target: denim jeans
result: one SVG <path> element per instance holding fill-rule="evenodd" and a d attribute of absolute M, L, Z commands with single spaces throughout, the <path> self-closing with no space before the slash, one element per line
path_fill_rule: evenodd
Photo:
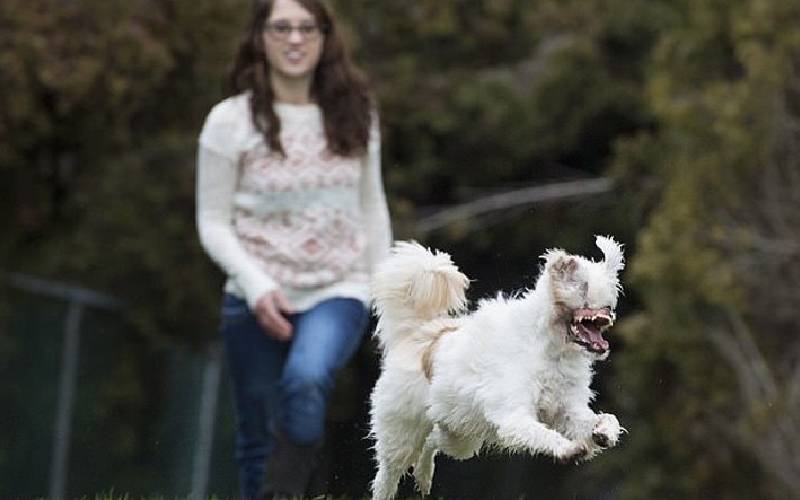
<path fill-rule="evenodd" d="M 279 342 L 265 333 L 243 299 L 226 293 L 223 301 L 221 334 L 223 338 L 228 368 L 231 376 L 237 417 L 236 457 L 239 464 L 241 493 L 244 499 L 257 498 L 266 474 L 266 460 L 275 445 L 270 428 L 275 426 L 296 445 L 308 445 L 320 442 L 323 438 L 327 400 L 332 390 L 337 372 L 352 357 L 359 345 L 368 319 L 368 311 L 361 301 L 348 298 L 335 298 L 323 301 L 310 309 L 290 316 L 289 320 L 293 327 L 293 336 L 290 342 Z"/>

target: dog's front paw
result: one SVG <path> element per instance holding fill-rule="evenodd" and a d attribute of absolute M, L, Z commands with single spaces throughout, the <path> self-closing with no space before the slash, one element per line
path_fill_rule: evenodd
<path fill-rule="evenodd" d="M 595 444 L 602 448 L 607 448 L 615 446 L 619 440 L 619 436 L 622 430 L 616 417 L 612 414 L 600 414 L 592 432 L 592 439 Z"/>
<path fill-rule="evenodd" d="M 588 446 L 584 443 L 577 441 L 570 441 L 558 450 L 554 455 L 555 459 L 560 463 L 565 464 L 573 462 L 577 462 L 589 456 L 590 451 Z"/>

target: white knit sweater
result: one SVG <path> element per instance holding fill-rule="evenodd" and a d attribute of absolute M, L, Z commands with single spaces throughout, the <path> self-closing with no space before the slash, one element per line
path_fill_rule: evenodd
<path fill-rule="evenodd" d="M 201 242 L 206 251 L 228 276 L 225 290 L 246 299 L 251 309 L 266 292 L 280 287 L 297 311 L 306 310 L 321 301 L 333 297 L 350 297 L 369 303 L 368 277 L 377 262 L 387 254 L 391 241 L 390 221 L 380 173 L 380 138 L 376 118 L 371 131 L 367 153 L 361 157 L 346 158 L 332 154 L 327 150 L 321 111 L 316 105 L 274 104 L 281 123 L 280 139 L 287 157 L 268 151 L 262 136 L 252 125 L 247 94 L 240 94 L 220 102 L 209 113 L 199 138 L 197 188 L 197 222 Z"/>

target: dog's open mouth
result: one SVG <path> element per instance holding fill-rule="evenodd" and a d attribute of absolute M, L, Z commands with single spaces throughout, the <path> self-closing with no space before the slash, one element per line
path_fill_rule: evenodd
<path fill-rule="evenodd" d="M 573 317 L 569 327 L 569 331 L 571 335 L 572 341 L 584 347 L 589 351 L 600 354 L 607 352 L 609 348 L 609 343 L 603 338 L 602 333 L 610 327 L 614 322 L 615 316 L 609 307 L 599 309 L 585 308 L 573 311 Z"/>

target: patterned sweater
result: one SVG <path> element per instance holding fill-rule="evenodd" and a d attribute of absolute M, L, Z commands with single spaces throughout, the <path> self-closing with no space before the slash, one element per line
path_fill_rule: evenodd
<path fill-rule="evenodd" d="M 324 299 L 335 297 L 355 298 L 367 303 L 369 275 L 375 264 L 387 254 L 391 241 L 390 221 L 380 173 L 380 140 L 377 123 L 373 123 L 367 153 L 361 157 L 343 157 L 332 154 L 327 150 L 321 111 L 316 105 L 274 104 L 281 123 L 280 139 L 287 157 L 269 151 L 261 135 L 252 124 L 247 94 L 240 94 L 220 102 L 209 113 L 199 138 L 197 188 L 197 223 L 202 246 L 227 275 L 226 292 L 245 298 L 251 309 L 266 292 L 280 288 L 298 311 L 306 310 Z"/>

